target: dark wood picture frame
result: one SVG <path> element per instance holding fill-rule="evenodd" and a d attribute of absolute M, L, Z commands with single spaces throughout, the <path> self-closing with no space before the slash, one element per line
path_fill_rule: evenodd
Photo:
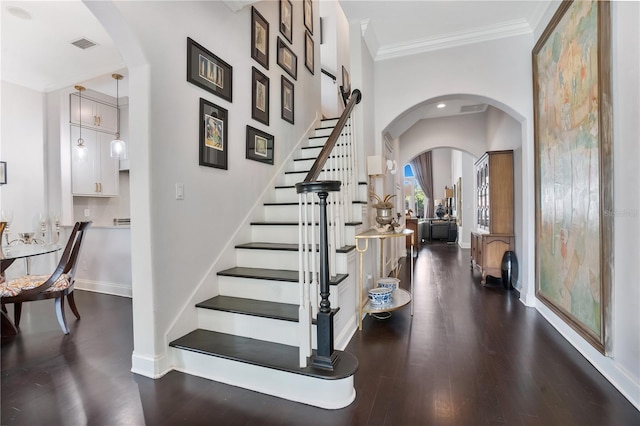
<path fill-rule="evenodd" d="M 232 101 L 233 67 L 199 44 L 189 37 L 187 39 L 187 81 L 205 90 L 230 102 Z"/>
<path fill-rule="evenodd" d="M 313 34 L 313 9 L 312 0 L 304 0 L 304 6 L 303 4 L 304 14 L 304 24 L 308 31 L 312 34 Z"/>
<path fill-rule="evenodd" d="M 295 80 L 297 80 L 297 57 L 289 47 L 284 43 L 279 36 L 277 39 L 277 62 L 280 67 L 284 70 Z"/>
<path fill-rule="evenodd" d="M 536 297 L 583 338 L 603 354 L 611 352 L 611 301 L 613 278 L 613 150 L 611 90 L 611 15 L 609 2 L 563 1 L 532 51 L 534 98 L 535 223 L 535 275 Z"/>
<path fill-rule="evenodd" d="M 269 125 L 269 109 L 270 101 L 269 78 L 255 67 L 252 67 L 252 118 L 266 125 Z"/>
<path fill-rule="evenodd" d="M 292 44 L 293 40 L 292 35 L 293 13 L 293 8 L 291 0 L 280 0 L 279 17 L 280 17 L 279 24 L 280 33 Z"/>
<path fill-rule="evenodd" d="M 252 6 L 251 25 L 251 57 L 254 59 L 267 70 L 269 69 L 269 24 L 263 16 L 258 12 L 256 8 Z"/>
<path fill-rule="evenodd" d="M 246 158 L 252 160 L 272 165 L 274 164 L 274 137 L 267 133 L 251 126 L 247 125 L 246 134 Z"/>
<path fill-rule="evenodd" d="M 307 31 L 305 31 L 305 67 L 314 75 L 314 42 L 311 34 Z"/>
<path fill-rule="evenodd" d="M 227 147 L 228 133 L 228 112 L 227 110 L 200 97 L 199 119 L 200 121 L 199 129 L 200 133 L 199 142 L 199 165 L 204 166 L 218 168 L 227 170 L 228 149 Z"/>
<path fill-rule="evenodd" d="M 294 125 L 295 105 L 295 99 L 294 84 L 283 75 L 281 77 L 281 118 L 290 123 Z"/>

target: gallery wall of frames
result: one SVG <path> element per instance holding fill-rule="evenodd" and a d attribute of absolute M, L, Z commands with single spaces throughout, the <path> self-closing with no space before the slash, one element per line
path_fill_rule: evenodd
<path fill-rule="evenodd" d="M 252 120 L 246 124 L 246 159 L 274 165 L 275 137 L 268 132 L 271 118 L 271 90 L 276 90 L 275 98 L 280 100 L 280 119 L 293 125 L 295 121 L 295 83 L 298 79 L 298 58 L 292 47 L 295 42 L 304 45 L 304 71 L 315 75 L 315 57 L 313 4 L 311 0 L 295 1 L 279 0 L 279 20 L 276 31 L 270 32 L 276 28 L 253 5 L 246 31 L 251 33 L 249 50 L 251 58 L 255 61 L 251 69 L 251 80 L 245 83 L 251 85 L 251 111 L 247 115 Z M 187 37 L 187 81 L 205 91 L 199 101 L 199 165 L 228 170 L 228 156 L 229 108 L 216 104 L 218 100 L 233 103 L 234 67 L 193 38 Z M 271 86 L 272 74 L 268 74 L 272 44 L 275 49 L 276 62 L 281 70 L 279 85 L 277 79 Z M 305 29 L 302 33 L 292 30 L 298 25 Z M 302 22 L 294 22 L 294 16 L 302 16 Z M 302 14 L 293 12 L 296 7 L 302 7 Z M 303 34 L 300 40 L 294 39 L 297 34 Z"/>

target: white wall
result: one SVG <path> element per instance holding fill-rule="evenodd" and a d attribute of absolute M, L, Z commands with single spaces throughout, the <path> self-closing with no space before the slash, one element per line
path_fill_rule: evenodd
<path fill-rule="evenodd" d="M 162 374 L 164 368 L 157 368 L 165 359 L 168 340 L 195 327 L 195 302 L 217 294 L 216 272 L 234 265 L 233 243 L 249 230 L 244 224 L 284 162 L 319 116 L 320 94 L 320 73 L 311 74 L 304 66 L 304 25 L 294 25 L 292 48 L 298 57 L 298 78 L 295 82 L 295 126 L 280 119 L 280 77 L 284 72 L 276 63 L 277 26 L 270 26 L 270 53 L 269 70 L 264 69 L 249 56 L 251 7 L 246 7 L 234 13 L 221 2 L 118 2 L 116 12 L 132 31 L 142 51 L 141 55 L 124 56 L 131 74 L 130 111 L 130 131 L 137 141 L 131 152 L 131 191 L 133 271 L 135 357 L 139 358 L 138 371 L 149 375 Z M 228 102 L 187 82 L 185 77 L 187 36 L 193 39 L 233 66 L 233 102 Z M 202 97 L 228 110 L 228 170 L 198 166 L 199 101 Z M 257 127 L 275 136 L 275 166 L 245 159 L 245 125 Z M 270 125 L 266 126 L 251 119 L 251 69 L 254 65 L 270 78 Z M 278 22 L 278 2 L 263 2 L 253 4 L 270 23 Z M 137 255 L 150 265 L 147 277 L 141 277 L 136 265 Z M 303 22 L 301 3 L 294 3 L 293 22 Z M 184 201 L 175 200 L 175 183 L 184 184 Z M 102 11 L 101 22 L 109 24 L 112 11 Z M 148 259 L 142 251 L 150 249 L 141 245 L 147 238 L 152 242 Z M 314 29 L 319 26 L 317 5 L 314 1 Z M 140 307 L 136 308 L 136 293 L 151 300 L 140 300 Z M 149 101 L 148 116 L 138 106 Z M 159 31 L 157 22 L 173 22 Z M 315 46 L 319 46 L 319 31 L 314 31 Z M 143 228 L 137 236 L 136 217 Z M 132 66 L 128 57 L 142 62 Z M 146 196 L 150 207 L 140 203 Z M 319 50 L 314 61 L 319 65 Z"/>
<path fill-rule="evenodd" d="M 613 319 L 612 330 L 612 340 L 613 348 L 609 357 L 602 355 L 587 343 L 553 313 L 540 302 L 535 306 L 556 329 L 566 338 L 640 410 L 640 316 L 640 263 L 637 258 L 640 251 L 640 169 L 640 149 L 637 142 L 640 131 L 640 82 L 638 78 L 640 74 L 640 2 L 612 2 L 612 49 L 613 117 L 614 196 L 614 279 L 611 311 Z M 548 11 L 536 32 L 537 36 L 542 32 L 556 9 L 556 3 Z M 527 186 L 533 190 L 533 184 Z"/>
<path fill-rule="evenodd" d="M 326 75 L 322 76 L 322 111 L 325 116 L 331 118 L 339 117 L 345 106 L 339 93 L 342 82 L 342 65 L 348 70 L 350 69 L 349 44 L 349 24 L 338 1 L 319 1 L 319 13 L 323 21 L 323 41 L 321 45 L 317 42 L 320 52 L 320 66 L 336 77 L 335 82 Z M 319 41 L 319 20 L 313 34 L 318 34 L 317 39 Z"/>
<path fill-rule="evenodd" d="M 446 209 L 446 201 L 444 198 L 444 194 L 445 186 L 452 187 L 453 183 L 452 171 L 451 167 L 452 161 L 452 150 L 448 148 L 437 148 L 432 150 L 432 161 L 433 183 L 433 195 L 435 200 L 442 200 L 443 205 Z"/>
<path fill-rule="evenodd" d="M 7 162 L 7 184 L 0 187 L 0 209 L 13 211 L 13 221 L 10 227 L 13 240 L 18 232 L 28 232 L 35 231 L 37 227 L 37 216 L 40 211 L 48 212 L 46 184 L 47 162 L 45 157 L 49 154 L 45 150 L 45 98 L 43 93 L 2 81 L 1 86 L 1 102 L 2 120 L 0 148 L 0 160 Z"/>
<path fill-rule="evenodd" d="M 462 209 L 456 213 L 459 222 L 462 221 L 462 224 L 458 226 L 458 243 L 461 248 L 470 248 L 470 232 L 474 229 L 473 225 L 475 222 L 475 198 L 474 185 L 475 181 L 474 164 L 476 158 L 466 152 L 455 150 L 452 153 L 452 176 L 453 182 L 457 184 L 459 178 L 462 178 Z"/>
<path fill-rule="evenodd" d="M 640 90 L 638 76 L 640 72 L 638 47 L 639 43 L 640 4 L 636 2 L 612 2 L 613 24 L 614 139 L 615 277 L 613 300 L 613 357 L 602 356 L 558 318 L 535 299 L 534 255 L 535 229 L 533 131 L 531 49 L 556 10 L 558 2 L 551 5 L 534 34 L 514 37 L 437 51 L 375 63 L 376 99 L 376 143 L 381 145 L 383 132 L 395 119 L 426 100 L 453 94 L 469 94 L 484 97 L 493 105 L 509 114 L 522 125 L 522 149 L 515 152 L 516 161 L 521 163 L 522 170 L 515 183 L 522 186 L 521 195 L 516 197 L 517 208 L 522 210 L 520 228 L 522 246 L 519 258 L 521 294 L 522 301 L 529 306 L 534 306 L 634 404 L 640 408 L 640 285 L 638 279 L 640 272 L 637 255 L 640 251 L 640 235 L 639 150 L 637 142 Z M 408 160 L 416 154 L 411 152 L 401 155 Z"/>
<path fill-rule="evenodd" d="M 405 164 L 423 152 L 440 147 L 448 147 L 468 152 L 479 158 L 487 150 L 486 131 L 486 120 L 484 114 L 479 113 L 450 117 L 420 120 L 400 136 L 400 164 Z"/>

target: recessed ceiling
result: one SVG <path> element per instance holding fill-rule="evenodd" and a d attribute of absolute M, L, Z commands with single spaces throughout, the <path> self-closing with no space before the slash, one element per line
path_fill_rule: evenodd
<path fill-rule="evenodd" d="M 1 73 L 2 80 L 43 92 L 47 92 L 76 84 L 83 84 L 98 76 L 107 76 L 107 82 L 112 72 L 125 68 L 124 61 L 100 23 L 80 0 L 71 1 L 2 1 L 0 10 L 2 58 Z M 77 48 L 71 43 L 79 39 L 87 39 L 96 45 L 86 49 Z M 112 79 L 111 84 L 104 85 L 106 92 L 90 85 L 92 89 L 115 96 L 115 84 Z M 126 95 L 126 83 L 120 87 L 121 96 Z"/>

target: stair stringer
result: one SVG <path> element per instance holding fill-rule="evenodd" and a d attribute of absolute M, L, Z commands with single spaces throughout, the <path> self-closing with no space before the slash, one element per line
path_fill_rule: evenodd
<path fill-rule="evenodd" d="M 234 266 L 236 258 L 235 245 L 250 239 L 251 228 L 250 223 L 261 218 L 262 206 L 268 199 L 278 181 L 293 161 L 294 156 L 298 154 L 303 145 L 314 131 L 321 119 L 321 114 L 316 112 L 315 120 L 311 122 L 287 157 L 283 160 L 281 166 L 273 175 L 272 179 L 266 183 L 263 191 L 241 222 L 232 236 L 204 274 L 202 279 L 185 300 L 177 316 L 169 326 L 164 336 L 164 347 L 169 348 L 168 343 L 198 327 L 198 317 L 195 305 L 199 302 L 219 294 L 217 271 L 223 270 Z M 144 372 L 136 372 L 149 377 L 160 377 L 172 370 L 175 363 L 171 356 L 167 358 L 164 353 L 155 358 L 165 360 L 161 364 L 155 365 L 148 375 Z M 140 365 L 151 365 L 146 357 Z"/>

